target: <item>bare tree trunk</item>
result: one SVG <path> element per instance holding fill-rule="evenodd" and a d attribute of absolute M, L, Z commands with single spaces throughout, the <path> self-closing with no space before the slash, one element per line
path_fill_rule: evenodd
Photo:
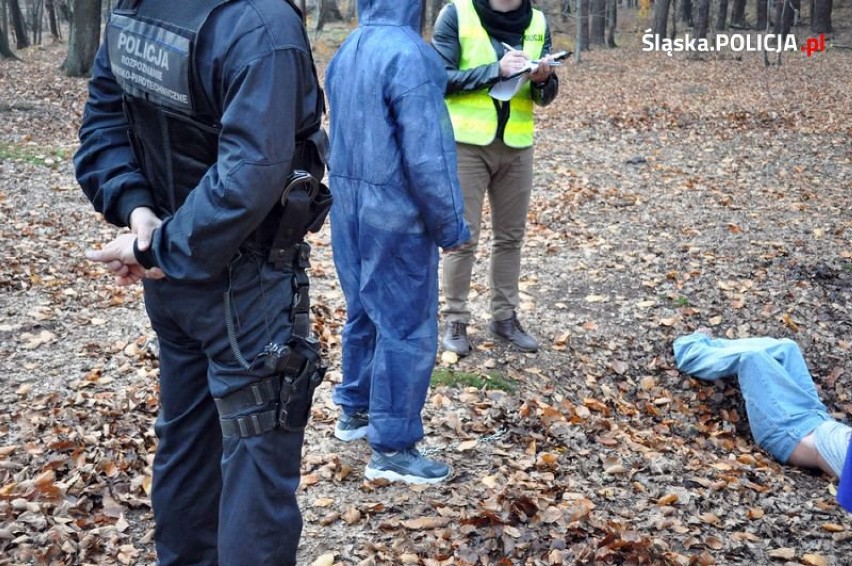
<path fill-rule="evenodd" d="M 54 0 L 46 0 L 46 7 L 48 15 L 48 19 L 50 31 L 54 41 L 58 41 L 60 37 L 59 28 L 56 15 L 56 11 L 55 7 Z"/>
<path fill-rule="evenodd" d="M 670 0 L 656 0 L 654 4 L 654 34 L 661 38 L 667 37 L 667 26 L 669 11 Z"/>
<path fill-rule="evenodd" d="M 61 67 L 67 76 L 78 77 L 87 76 L 90 72 L 100 42 L 101 0 L 77 0 L 72 15 L 70 38 L 66 58 Z"/>
<path fill-rule="evenodd" d="M 17 49 L 23 49 L 29 47 L 30 43 L 26 32 L 24 18 L 18 0 L 7 0 L 9 5 L 12 23 L 14 29 L 16 40 L 16 45 Z"/>
<path fill-rule="evenodd" d="M 576 0 L 575 23 L 576 21 L 575 50 L 575 62 L 580 64 L 583 38 L 583 22 L 580 16 L 582 12 L 582 5 L 590 0 Z"/>
<path fill-rule="evenodd" d="M 346 12 L 344 18 L 346 22 L 351 22 L 355 19 L 357 11 L 357 0 L 349 0 Z M 437 10 L 434 14 L 432 21 L 434 22 L 434 16 L 438 15 L 437 14 Z M 439 10 L 440 8 L 440 2 L 439 4 Z"/>
<path fill-rule="evenodd" d="M 833 0 L 814 0 L 811 24 L 811 31 L 814 33 L 828 33 L 833 32 L 831 15 L 833 7 Z"/>
<path fill-rule="evenodd" d="M 731 24 L 741 28 L 747 28 L 748 26 L 745 14 L 746 4 L 746 0 L 734 0 L 731 15 Z"/>
<path fill-rule="evenodd" d="M 670 37 L 673 39 L 676 37 L 678 32 L 677 27 L 677 15 L 678 7 L 677 0 L 670 0 L 670 9 L 669 9 L 671 17 L 670 19 L 672 28 L 671 29 Z"/>
<path fill-rule="evenodd" d="M 768 30 L 768 3 L 772 0 L 757 0 L 757 5 L 756 28 L 761 31 Z"/>
<path fill-rule="evenodd" d="M 447 2 L 444 0 L 431 0 L 433 18 L 436 18 L 440 11 Z M 356 0 L 352 0 L 353 4 L 358 2 Z"/>
<path fill-rule="evenodd" d="M 0 26 L 0 58 L 5 59 L 18 59 L 14 53 L 9 46 L 8 39 L 3 29 Z"/>
<path fill-rule="evenodd" d="M 589 21 L 591 0 L 583 0 L 580 5 L 579 16 L 581 28 L 580 31 L 580 41 L 578 49 L 584 50 L 588 50 L 590 45 L 589 28 Z"/>
<path fill-rule="evenodd" d="M 724 31 L 727 27 L 728 0 L 720 0 L 718 10 L 716 25 L 716 31 Z"/>
<path fill-rule="evenodd" d="M 606 21 L 606 0 L 591 0 L 590 21 L 590 43 L 593 45 L 602 45 L 605 43 Z"/>
<path fill-rule="evenodd" d="M 709 26 L 710 0 L 697 0 L 697 11 L 696 34 L 699 39 L 706 39 Z"/>
<path fill-rule="evenodd" d="M 317 18 L 315 32 L 321 32 L 326 22 L 342 21 L 343 19 L 337 4 L 337 0 L 317 0 Z"/>
<path fill-rule="evenodd" d="M 32 2 L 29 7 L 32 24 L 31 28 L 32 30 L 32 38 L 33 44 L 40 45 L 42 42 L 42 35 L 43 25 L 42 25 L 44 13 L 44 0 L 38 0 L 33 4 Z"/>
<path fill-rule="evenodd" d="M 800 0 L 782 0 L 776 2 L 774 19 L 775 23 L 774 29 L 774 33 L 782 36 L 782 42 L 789 33 L 792 26 L 796 11 L 800 10 Z"/>
<path fill-rule="evenodd" d="M 615 40 L 615 36 L 617 24 L 617 12 L 618 0 L 606 0 L 607 15 L 606 20 L 607 32 L 606 45 L 611 48 L 617 47 Z"/>
<path fill-rule="evenodd" d="M 67 0 L 57 0 L 60 13 L 63 21 L 70 24 L 72 16 L 72 12 L 70 8 Z"/>
<path fill-rule="evenodd" d="M 781 37 L 777 40 L 783 44 L 789 34 L 795 16 L 795 12 L 799 10 L 801 5 L 799 0 L 784 0 L 775 2 L 774 27 L 773 33 Z M 781 66 L 782 58 L 782 52 L 779 51 L 777 55 L 777 65 Z M 764 50 L 764 63 L 769 66 L 768 52 Z"/>
<path fill-rule="evenodd" d="M 682 22 L 686 23 L 687 26 L 691 27 L 694 25 L 693 20 L 693 0 L 681 0 L 679 12 L 679 18 Z"/>

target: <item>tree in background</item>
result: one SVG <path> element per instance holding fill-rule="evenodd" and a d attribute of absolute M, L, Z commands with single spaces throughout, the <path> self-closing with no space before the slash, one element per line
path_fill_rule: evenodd
<path fill-rule="evenodd" d="M 592 45 L 605 45 L 606 23 L 606 10 L 607 0 L 590 0 L 590 22 L 589 43 Z"/>
<path fill-rule="evenodd" d="M 30 43 L 26 31 L 24 19 L 18 0 L 6 0 L 9 7 L 12 23 L 14 29 L 17 49 L 23 49 L 29 47 Z"/>
<path fill-rule="evenodd" d="M 801 0 L 777 0 L 775 4 L 774 25 L 774 34 L 786 37 L 790 32 L 796 13 L 800 11 L 801 5 Z M 780 60 L 780 52 L 779 54 L 779 62 Z"/>
<path fill-rule="evenodd" d="M 607 36 L 606 42 L 607 46 L 613 48 L 617 46 L 615 42 L 615 36 L 617 24 L 617 10 L 618 0 L 606 0 L 606 14 Z"/>
<path fill-rule="evenodd" d="M 75 0 L 71 20 L 70 38 L 66 57 L 61 67 L 67 76 L 78 77 L 87 76 L 90 72 L 100 42 L 101 14 L 101 0 Z"/>
<path fill-rule="evenodd" d="M 765 31 L 768 30 L 768 22 L 769 4 L 772 0 L 757 0 L 757 9 L 756 28 L 761 31 Z"/>
<path fill-rule="evenodd" d="M 654 3 L 654 22 L 653 33 L 661 38 L 667 37 L 667 25 L 669 14 L 670 0 L 656 0 Z"/>
<path fill-rule="evenodd" d="M 833 0 L 812 0 L 811 8 L 812 6 L 811 31 L 814 33 L 829 33 L 833 31 L 832 25 L 831 14 L 833 6 Z"/>
<path fill-rule="evenodd" d="M 431 0 L 432 12 L 432 20 L 433 25 L 440 11 L 445 3 L 444 0 Z"/>
<path fill-rule="evenodd" d="M 732 10 L 730 22 L 732 27 L 743 29 L 748 29 L 748 25 L 745 14 L 746 4 L 746 0 L 734 0 Z M 758 0 L 759 3 L 762 0 Z"/>
<path fill-rule="evenodd" d="M 782 44 L 789 33 L 795 17 L 795 14 L 799 12 L 801 5 L 801 0 L 776 0 L 774 5 L 773 22 L 774 24 L 773 33 L 780 36 L 779 42 Z M 763 50 L 764 64 L 769 67 L 770 63 L 768 51 Z M 782 56 L 782 52 L 778 52 L 776 64 L 781 66 Z"/>
<path fill-rule="evenodd" d="M 719 31 L 727 30 L 728 0 L 719 0 L 718 11 L 715 30 Z"/>
<path fill-rule="evenodd" d="M 58 23 L 55 4 L 54 0 L 46 0 L 46 7 L 51 35 L 54 41 L 58 41 L 61 37 L 61 35 Z"/>
<path fill-rule="evenodd" d="M 31 1 L 28 7 L 29 15 L 31 22 L 30 28 L 32 33 L 32 45 L 39 45 L 42 43 L 43 25 L 45 3 L 44 0 L 39 0 L 35 2 Z"/>
<path fill-rule="evenodd" d="M 317 13 L 315 29 L 315 33 L 320 33 L 326 23 L 338 21 L 342 21 L 343 17 L 337 4 L 337 0 L 317 0 Z"/>
<path fill-rule="evenodd" d="M 9 46 L 8 39 L 1 25 L 0 27 L 0 58 L 7 59 L 17 59 L 17 58 Z"/>
<path fill-rule="evenodd" d="M 685 22 L 687 26 L 691 27 L 694 25 L 693 18 L 693 0 L 681 0 L 679 8 L 679 17 L 680 21 Z"/>
<path fill-rule="evenodd" d="M 696 34 L 699 39 L 705 39 L 707 36 L 709 26 L 710 0 L 697 0 L 697 10 Z"/>

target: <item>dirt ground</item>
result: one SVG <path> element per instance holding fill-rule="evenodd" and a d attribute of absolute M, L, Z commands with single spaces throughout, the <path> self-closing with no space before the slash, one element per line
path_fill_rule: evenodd
<path fill-rule="evenodd" d="M 454 466 L 451 482 L 424 489 L 364 482 L 367 444 L 343 445 L 331 436 L 336 414 L 329 392 L 339 379 L 340 335 L 346 312 L 331 263 L 328 230 L 314 237 L 313 298 L 316 329 L 327 348 L 331 371 L 316 400 L 304 450 L 301 502 L 305 520 L 299 564 L 765 564 L 848 564 L 852 551 L 852 518 L 836 506 L 831 478 L 781 466 L 753 444 L 735 381 L 705 385 L 673 369 L 672 339 L 705 325 L 725 337 L 768 336 L 793 338 L 800 344 L 828 409 L 849 421 L 852 402 L 852 52 L 838 49 L 812 56 L 786 55 L 782 66 L 764 67 L 760 54 L 689 59 L 627 48 L 584 54 L 582 63 L 563 66 L 558 101 L 537 113 L 536 179 L 523 262 L 521 320 L 544 345 L 537 355 L 519 355 L 487 339 L 488 229 L 480 249 L 473 292 L 475 354 L 461 361 L 436 360 L 445 384 L 432 387 L 424 413 L 427 434 L 423 447 Z M 107 241 L 117 232 L 94 213 L 74 182 L 72 160 L 86 82 L 59 76 L 62 46 L 22 52 L 23 63 L 0 62 L 0 406 L 0 564 L 154 564 L 149 466 L 153 453 L 157 365 L 139 288 L 117 288 L 103 270 L 82 259 L 85 248 Z"/>

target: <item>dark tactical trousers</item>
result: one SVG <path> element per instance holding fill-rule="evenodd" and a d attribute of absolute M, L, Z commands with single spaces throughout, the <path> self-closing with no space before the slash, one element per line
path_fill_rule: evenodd
<path fill-rule="evenodd" d="M 225 565 L 229 566 L 294 565 L 303 521 L 294 495 L 299 483 L 303 433 L 275 429 L 265 434 L 243 438 L 236 436 L 223 437 L 214 397 L 221 397 L 271 375 L 261 364 L 248 370 L 240 363 L 229 339 L 225 296 L 229 296 L 233 335 L 243 359 L 252 362 L 269 342 L 286 343 L 291 331 L 290 311 L 293 297 L 293 270 L 276 268 L 253 254 L 242 254 L 229 265 L 229 273 L 212 282 L 196 283 L 145 280 L 145 305 L 160 342 L 160 411 L 155 428 L 160 443 L 154 460 L 152 501 L 156 524 L 155 536 L 159 565 Z M 240 414 L 268 410 L 267 405 Z"/>

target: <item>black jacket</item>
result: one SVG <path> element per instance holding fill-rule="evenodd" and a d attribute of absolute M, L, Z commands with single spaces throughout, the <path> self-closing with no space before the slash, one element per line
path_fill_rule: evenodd
<path fill-rule="evenodd" d="M 443 60 L 448 74 L 447 94 L 474 91 L 491 87 L 500 80 L 499 60 L 503 57 L 505 50 L 499 41 L 490 38 L 497 57 L 497 62 L 459 71 L 459 65 L 461 48 L 458 30 L 458 15 L 455 5 L 451 3 L 444 7 L 439 14 L 433 30 L 432 44 Z M 558 78 L 554 72 L 544 84 L 531 83 L 531 92 L 534 103 L 540 106 L 548 106 L 556 97 L 559 89 Z M 498 114 L 498 129 L 497 136 L 502 139 L 504 129 L 510 115 L 510 102 L 494 101 Z M 552 44 L 549 26 L 547 26 L 542 53 L 543 57 L 551 52 Z M 521 45 L 514 46 L 520 50 Z"/>
<path fill-rule="evenodd" d="M 109 222 L 123 227 L 136 207 L 147 206 L 163 217 L 163 225 L 155 231 L 145 261 L 162 269 L 170 279 L 190 281 L 208 280 L 222 274 L 240 246 L 256 231 L 278 201 L 293 164 L 298 136 L 315 130 L 322 114 L 322 93 L 313 71 L 309 45 L 301 20 L 291 5 L 280 0 L 247 0 L 224 3 L 212 12 L 199 33 L 194 51 L 195 79 L 191 95 L 210 111 L 216 123 L 215 134 L 198 140 L 202 147 L 192 149 L 200 168 L 169 155 L 156 156 L 163 163 L 170 157 L 174 176 L 167 181 L 176 185 L 175 194 L 164 193 L 159 178 L 149 179 L 154 156 L 143 156 L 138 160 L 128 137 L 129 124 L 123 104 L 123 91 L 114 73 L 108 47 L 111 34 L 118 33 L 111 22 L 106 28 L 106 40 L 97 55 L 80 133 L 81 145 L 75 157 L 77 178 L 87 196 Z M 149 152 L 186 154 L 185 136 L 178 139 L 182 147 L 147 145 Z M 157 113 L 138 117 L 143 122 Z"/>

